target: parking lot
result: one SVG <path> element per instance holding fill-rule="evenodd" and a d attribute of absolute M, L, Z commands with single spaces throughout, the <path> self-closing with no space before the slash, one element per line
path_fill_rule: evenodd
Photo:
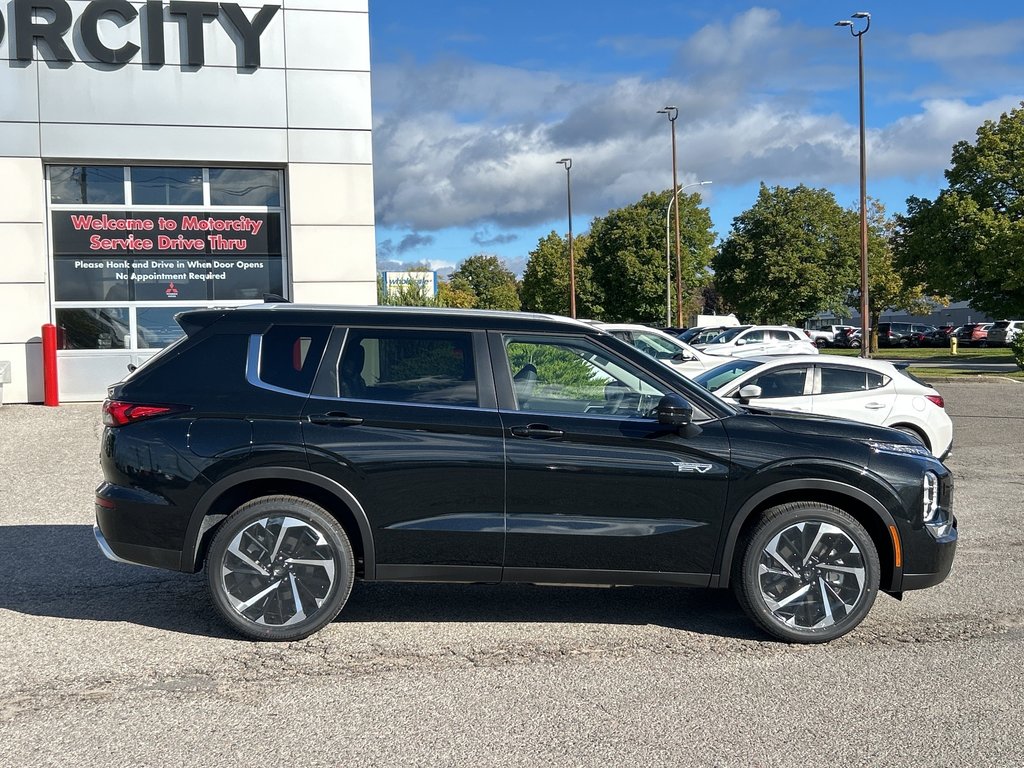
<path fill-rule="evenodd" d="M 952 457 L 961 540 L 952 575 L 938 588 L 907 594 L 902 603 L 882 595 L 860 629 L 828 646 L 796 647 L 770 641 L 755 630 L 727 591 L 358 584 L 338 622 L 309 640 L 287 645 L 251 643 L 224 631 L 207 601 L 203 578 L 122 565 L 103 560 L 92 538 L 93 491 L 98 482 L 99 405 L 2 406 L 0 415 L 0 551 L 4 573 L 0 602 L 0 766 L 293 765 L 617 765 L 726 766 L 826 764 L 897 766 L 1017 766 L 1024 755 L 1024 533 L 1024 385 L 1012 382 L 939 383 L 956 430 Z"/>

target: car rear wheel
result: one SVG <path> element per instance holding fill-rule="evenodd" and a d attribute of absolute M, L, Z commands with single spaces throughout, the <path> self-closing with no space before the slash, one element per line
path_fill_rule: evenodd
<path fill-rule="evenodd" d="M 281 641 L 298 640 L 318 631 L 334 619 L 347 601 L 354 581 L 354 558 L 351 545 L 341 525 L 321 507 L 308 500 L 290 496 L 268 496 L 253 500 L 236 509 L 221 525 L 211 545 L 207 561 L 207 581 L 213 603 L 227 624 L 237 632 L 254 639 Z"/>
<path fill-rule="evenodd" d="M 838 638 L 855 628 L 869 612 L 877 594 L 880 570 L 878 554 L 869 535 L 853 517 L 834 506 L 812 502 L 797 502 L 777 506 L 766 511 L 743 543 L 734 564 L 732 586 L 740 605 L 756 624 L 775 637 L 792 643 L 822 643 Z"/>

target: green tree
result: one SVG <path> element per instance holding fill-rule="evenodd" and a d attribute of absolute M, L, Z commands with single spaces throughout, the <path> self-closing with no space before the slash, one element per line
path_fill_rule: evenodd
<path fill-rule="evenodd" d="M 638 202 L 594 219 L 590 231 L 591 240 L 586 257 L 594 284 L 595 302 L 603 309 L 601 318 L 610 321 L 655 323 L 664 321 L 666 306 L 666 214 L 672 194 L 668 191 L 648 193 Z M 691 297 L 703 282 L 715 238 L 708 209 L 700 207 L 698 194 L 680 194 L 679 199 L 682 278 L 685 297 Z M 674 302 L 674 253 L 672 298 Z"/>
<path fill-rule="evenodd" d="M 831 192 L 802 185 L 792 188 L 778 186 L 770 189 L 762 183 L 755 205 L 734 219 L 733 228 L 714 260 L 715 283 L 724 300 L 748 321 L 800 323 L 826 309 L 838 313 L 845 308 L 849 292 L 858 279 L 857 257 L 858 251 L 858 214 L 840 207 Z"/>
<path fill-rule="evenodd" d="M 472 291 L 459 289 L 447 281 L 441 281 L 438 286 L 437 304 L 442 307 L 457 308 L 464 308 L 466 309 L 475 307 L 477 298 Z"/>
<path fill-rule="evenodd" d="M 568 239 L 561 237 L 553 231 L 538 241 L 537 247 L 530 253 L 524 272 L 520 291 L 523 310 L 568 316 L 570 312 L 569 287 L 570 280 L 569 269 Z M 596 317 L 600 311 L 596 301 L 591 272 L 587 258 L 590 236 L 586 234 L 575 236 L 573 254 L 575 265 L 577 317 Z"/>
<path fill-rule="evenodd" d="M 465 259 L 451 276 L 449 282 L 452 289 L 473 294 L 476 298 L 474 306 L 481 309 L 519 310 L 521 305 L 516 277 L 497 256 L 480 254 Z"/>
<path fill-rule="evenodd" d="M 908 198 L 906 215 L 898 219 L 896 250 L 899 265 L 934 292 L 948 295 L 955 300 L 967 300 L 976 308 L 997 317 L 1024 316 L 1024 106 L 1002 115 L 998 122 L 986 121 L 978 130 L 975 144 L 962 141 L 953 146 L 951 166 L 946 172 L 947 189 L 941 191 L 935 201 L 914 197 Z"/>
<path fill-rule="evenodd" d="M 942 296 L 929 294 L 925 286 L 912 273 L 900 268 L 896 261 L 893 245 L 895 234 L 895 221 L 887 216 L 883 205 L 876 200 L 870 200 L 868 212 L 868 276 L 869 322 L 872 329 L 876 329 L 882 312 L 888 309 L 898 309 L 913 314 L 929 314 L 938 305 L 947 305 L 949 300 Z M 848 302 L 850 307 L 858 311 L 860 306 L 860 282 L 858 274 L 855 286 L 850 293 Z M 877 333 L 872 332 L 871 349 L 877 352 Z M 859 261 L 859 246 L 858 242 L 858 265 Z"/>

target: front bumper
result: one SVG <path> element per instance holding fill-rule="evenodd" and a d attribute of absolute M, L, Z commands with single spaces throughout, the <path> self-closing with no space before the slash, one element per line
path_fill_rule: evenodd
<path fill-rule="evenodd" d="M 946 579 L 951 570 L 958 539 L 957 522 L 955 516 L 952 524 L 944 536 L 935 540 L 925 553 L 919 549 L 914 554 L 914 573 L 904 572 L 902 579 L 902 590 L 906 591 L 926 588 L 937 585 Z"/>

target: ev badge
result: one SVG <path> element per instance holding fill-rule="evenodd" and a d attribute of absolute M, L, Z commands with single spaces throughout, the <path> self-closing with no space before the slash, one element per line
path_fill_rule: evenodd
<path fill-rule="evenodd" d="M 683 462 L 676 461 L 671 463 L 677 467 L 678 472 L 694 472 L 704 474 L 711 470 L 713 465 L 711 464 Z"/>

